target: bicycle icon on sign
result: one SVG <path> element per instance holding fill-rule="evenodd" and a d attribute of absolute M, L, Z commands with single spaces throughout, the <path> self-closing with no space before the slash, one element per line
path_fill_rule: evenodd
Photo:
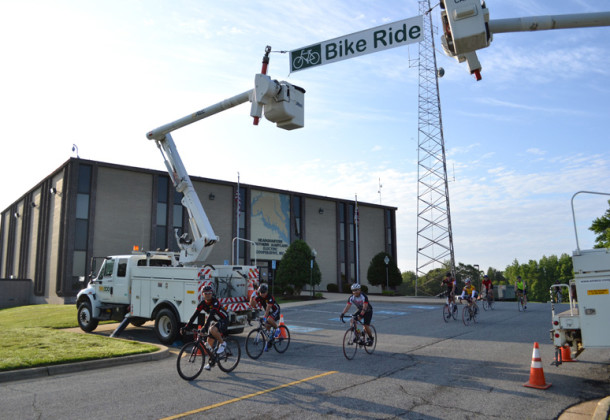
<path fill-rule="evenodd" d="M 296 56 L 293 61 L 292 65 L 294 70 L 298 70 L 305 64 L 308 66 L 316 65 L 320 63 L 320 55 L 317 51 L 312 51 L 312 49 L 305 50 L 301 50 L 300 55 Z"/>

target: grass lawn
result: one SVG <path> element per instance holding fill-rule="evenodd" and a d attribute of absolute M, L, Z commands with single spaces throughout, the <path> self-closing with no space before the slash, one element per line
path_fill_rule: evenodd
<path fill-rule="evenodd" d="M 61 330 L 65 328 L 78 327 L 77 318 L 77 310 L 75 305 L 45 305 L 25 306 L 0 310 L 0 367 L 0 371 L 19 369 L 97 359 L 152 352 L 156 351 L 158 347 L 133 341 L 114 339 L 92 334 L 82 334 Z"/>

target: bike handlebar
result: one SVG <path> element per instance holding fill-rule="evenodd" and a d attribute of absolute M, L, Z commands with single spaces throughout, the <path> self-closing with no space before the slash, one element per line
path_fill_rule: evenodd
<path fill-rule="evenodd" d="M 358 313 L 361 311 L 358 311 L 348 316 L 352 317 L 350 318 L 356 319 L 356 321 L 360 322 Z M 346 315 L 345 314 L 341 314 L 340 317 L 340 321 L 341 319 L 342 323 L 346 323 L 344 319 L 344 318 Z"/>

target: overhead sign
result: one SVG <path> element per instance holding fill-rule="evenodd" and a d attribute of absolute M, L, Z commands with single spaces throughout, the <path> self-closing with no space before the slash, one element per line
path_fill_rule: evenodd
<path fill-rule="evenodd" d="M 423 16 L 417 16 L 411 18 L 383 25 L 373 28 L 290 51 L 290 71 L 294 72 L 321 65 L 328 64 L 372 53 L 418 42 L 422 40 Z"/>

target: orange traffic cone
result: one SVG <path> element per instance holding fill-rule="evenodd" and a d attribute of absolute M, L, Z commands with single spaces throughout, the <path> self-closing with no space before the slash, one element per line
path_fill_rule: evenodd
<path fill-rule="evenodd" d="M 532 360 L 530 372 L 530 377 L 529 381 L 522 386 L 540 389 L 547 389 L 553 384 L 549 383 L 545 383 L 544 373 L 543 371 L 541 359 L 540 357 L 539 346 L 535 341 L 532 356 Z"/>
<path fill-rule="evenodd" d="M 280 319 L 279 325 L 280 329 L 280 337 L 283 338 L 287 338 L 286 330 L 280 327 L 285 326 L 283 314 L 281 314 Z"/>
<path fill-rule="evenodd" d="M 562 362 L 577 362 L 577 360 L 572 359 L 571 356 L 571 350 L 569 346 L 567 345 L 565 345 L 561 347 L 561 354 Z"/>

